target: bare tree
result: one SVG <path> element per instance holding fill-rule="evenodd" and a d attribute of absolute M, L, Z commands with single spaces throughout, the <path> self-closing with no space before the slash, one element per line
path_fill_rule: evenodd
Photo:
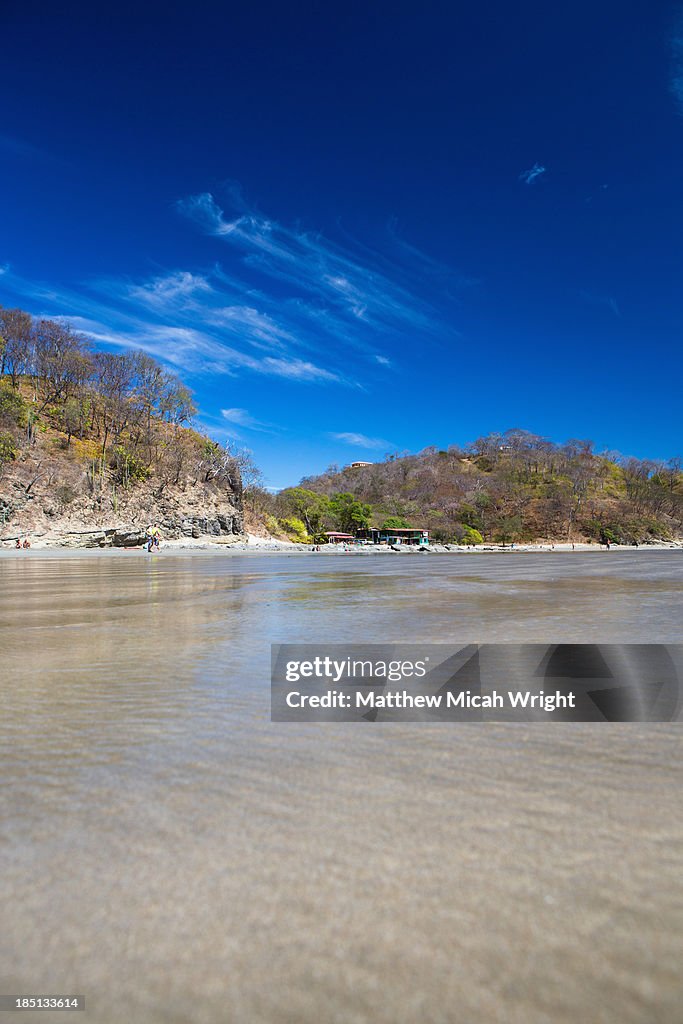
<path fill-rule="evenodd" d="M 35 326 L 33 332 L 34 354 L 36 370 L 44 388 L 42 405 L 37 410 L 38 415 L 50 404 L 55 403 L 65 395 L 71 385 L 79 386 L 88 378 L 92 367 L 91 359 L 85 339 L 73 332 L 71 328 L 55 321 L 41 320 Z"/>
<path fill-rule="evenodd" d="M 17 389 L 20 376 L 29 372 L 32 347 L 31 343 L 32 319 L 29 314 L 18 309 L 4 309 L 0 307 L 0 375 L 10 374 L 12 385 Z"/>

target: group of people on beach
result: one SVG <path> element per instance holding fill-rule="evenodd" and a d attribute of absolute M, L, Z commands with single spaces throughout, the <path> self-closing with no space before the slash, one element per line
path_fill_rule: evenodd
<path fill-rule="evenodd" d="M 24 549 L 30 549 L 31 546 L 29 538 L 25 538 L 22 544 L 21 538 L 17 536 L 15 545 L 15 549 L 19 550 Z"/>

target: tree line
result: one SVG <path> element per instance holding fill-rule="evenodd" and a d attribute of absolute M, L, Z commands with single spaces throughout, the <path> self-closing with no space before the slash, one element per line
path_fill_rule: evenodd
<path fill-rule="evenodd" d="M 35 318 L 23 310 L 0 308 L 0 467 L 16 458 L 21 449 L 35 447 L 40 431 L 58 431 L 65 449 L 78 442 L 103 479 L 105 472 L 117 483 L 126 485 L 153 476 L 158 491 L 187 481 L 213 483 L 241 493 L 244 479 L 254 485 L 260 476 L 249 455 L 231 445 L 221 445 L 189 427 L 197 411 L 192 394 L 181 380 L 144 351 L 109 352 L 96 349 L 90 339 L 62 321 Z"/>

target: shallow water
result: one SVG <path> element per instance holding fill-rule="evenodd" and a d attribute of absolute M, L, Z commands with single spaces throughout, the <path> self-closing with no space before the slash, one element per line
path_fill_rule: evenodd
<path fill-rule="evenodd" d="M 0 992 L 83 993 L 89 1021 L 429 1023 L 680 1022 L 683 919 L 681 725 L 280 725 L 269 722 L 270 643 L 346 640 L 680 642 L 683 579 L 680 551 L 376 557 L 97 554 L 0 558 L 0 633 L 2 717 L 2 927 L 0 931 Z"/>

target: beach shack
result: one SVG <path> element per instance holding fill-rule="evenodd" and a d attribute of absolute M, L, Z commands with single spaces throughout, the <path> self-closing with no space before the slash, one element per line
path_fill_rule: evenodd
<path fill-rule="evenodd" d="M 345 543 L 354 542 L 356 538 L 352 534 L 330 531 L 326 531 L 325 536 L 327 539 L 327 543 Z"/>
<path fill-rule="evenodd" d="M 385 530 L 374 528 L 358 530 L 356 537 L 360 540 L 373 544 L 385 544 L 393 546 L 407 545 L 418 546 L 429 546 L 429 530 L 406 528 L 397 528 Z"/>

